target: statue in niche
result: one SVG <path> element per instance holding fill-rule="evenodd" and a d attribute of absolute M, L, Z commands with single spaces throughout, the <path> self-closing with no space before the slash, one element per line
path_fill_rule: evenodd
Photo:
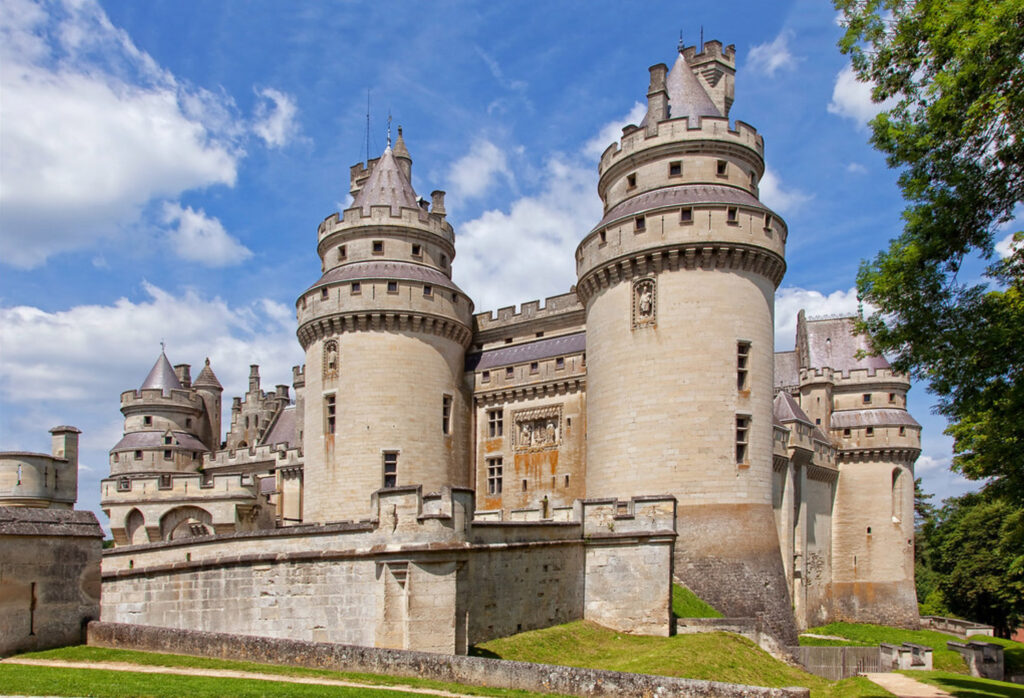
<path fill-rule="evenodd" d="M 332 373 L 337 371 L 338 367 L 338 353 L 337 342 L 331 341 L 326 343 L 324 349 L 325 355 L 324 364 L 326 373 Z"/>
<path fill-rule="evenodd" d="M 645 285 L 642 290 L 639 298 L 638 307 L 641 317 L 648 317 L 652 314 L 653 308 L 653 294 L 649 285 Z"/>
<path fill-rule="evenodd" d="M 556 438 L 555 435 L 555 426 L 553 421 L 549 420 L 546 425 L 545 430 L 545 443 L 551 444 L 555 443 Z"/>
<path fill-rule="evenodd" d="M 521 429 L 520 441 L 523 446 L 528 446 L 532 445 L 532 440 L 533 436 L 532 431 L 532 425 L 527 422 L 522 424 Z"/>
<path fill-rule="evenodd" d="M 655 279 L 646 278 L 636 281 L 633 287 L 633 328 L 648 326 L 654 326 L 656 319 Z"/>

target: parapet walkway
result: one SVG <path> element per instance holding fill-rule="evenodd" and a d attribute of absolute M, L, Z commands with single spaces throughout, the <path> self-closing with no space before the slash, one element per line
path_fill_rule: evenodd
<path fill-rule="evenodd" d="M 863 675 L 874 683 L 901 698 L 942 698 L 951 696 L 951 694 L 936 687 L 925 684 L 902 674 L 894 673 L 867 673 Z"/>

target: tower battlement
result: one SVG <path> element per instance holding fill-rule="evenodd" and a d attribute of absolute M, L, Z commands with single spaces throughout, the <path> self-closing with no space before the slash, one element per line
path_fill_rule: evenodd
<path fill-rule="evenodd" d="M 369 225 L 385 225 L 425 230 L 434 233 L 450 243 L 454 244 L 454 234 L 451 226 L 446 220 L 445 214 L 418 208 L 401 207 L 396 216 L 393 208 L 388 205 L 371 205 L 369 214 L 361 207 L 352 207 L 344 210 L 341 214 L 333 213 L 322 221 L 318 227 L 318 240 L 322 240 L 329 235 L 342 232 L 348 229 L 357 228 Z"/>
<path fill-rule="evenodd" d="M 143 409 L 162 409 L 200 411 L 204 408 L 202 398 L 191 391 L 174 389 L 165 392 L 159 389 L 125 390 L 121 395 L 121 409 L 135 411 Z"/>
<path fill-rule="evenodd" d="M 701 60 L 719 60 L 735 69 L 735 45 L 724 46 L 719 40 L 710 40 L 703 43 L 702 51 L 698 52 L 696 46 L 688 46 L 683 49 L 683 54 L 691 65 L 699 65 Z"/>
<path fill-rule="evenodd" d="M 583 325 L 584 320 L 583 315 L 584 309 L 575 292 L 544 298 L 542 307 L 540 299 L 525 302 L 518 306 L 513 305 L 500 308 L 495 311 L 487 311 L 473 315 L 474 331 L 481 344 L 491 341 L 490 335 L 504 329 L 514 328 L 525 323 L 538 323 L 549 325 L 554 321 L 564 318 L 568 329 Z"/>

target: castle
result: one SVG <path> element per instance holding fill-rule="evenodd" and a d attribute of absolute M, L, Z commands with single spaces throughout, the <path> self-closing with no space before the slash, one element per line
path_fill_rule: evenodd
<path fill-rule="evenodd" d="M 646 115 L 600 156 L 598 189 L 605 213 L 576 249 L 577 282 L 567 294 L 481 314 L 450 276 L 457 245 L 440 190 L 426 202 L 411 187 L 412 160 L 401 131 L 380 157 L 350 169 L 352 206 L 325 219 L 316 230 L 322 276 L 300 295 L 295 308 L 306 365 L 293 369 L 293 384 L 265 392 L 253 365 L 247 395 L 233 400 L 225 441 L 221 442 L 221 387 L 208 360 L 194 382 L 188 364 L 172 366 L 162 353 L 139 389 L 121 394 L 125 436 L 111 451 L 111 475 L 100 486 L 117 547 L 104 555 L 103 620 L 458 653 L 485 639 L 584 617 L 627 632 L 671 634 L 670 584 L 683 583 L 730 618 L 756 618 L 778 642 L 793 644 L 798 629 L 839 619 L 917 625 L 913 556 L 913 464 L 920 451 L 920 427 L 905 409 L 909 383 L 853 333 L 853 318 L 799 319 L 795 352 L 774 352 L 774 295 L 785 271 L 786 223 L 757 198 L 764 167 L 762 137 L 748 124 L 728 119 L 734 96 L 735 50 L 714 41 L 678 50 L 673 66 L 651 66 Z"/>

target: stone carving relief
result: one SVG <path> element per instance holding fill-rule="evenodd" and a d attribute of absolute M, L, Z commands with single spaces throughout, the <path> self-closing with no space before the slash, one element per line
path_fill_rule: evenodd
<path fill-rule="evenodd" d="M 333 340 L 329 340 L 324 343 L 323 352 L 323 374 L 325 377 L 332 376 L 336 376 L 338 372 L 339 358 L 339 354 L 337 341 Z"/>
<path fill-rule="evenodd" d="M 540 450 L 557 447 L 561 443 L 562 427 L 562 410 L 561 405 L 513 412 L 513 420 L 515 427 L 513 433 L 514 446 L 517 451 L 534 450 Z"/>
<path fill-rule="evenodd" d="M 656 282 L 654 278 L 640 278 L 633 283 L 632 300 L 632 328 L 634 329 L 656 326 L 657 304 Z"/>

